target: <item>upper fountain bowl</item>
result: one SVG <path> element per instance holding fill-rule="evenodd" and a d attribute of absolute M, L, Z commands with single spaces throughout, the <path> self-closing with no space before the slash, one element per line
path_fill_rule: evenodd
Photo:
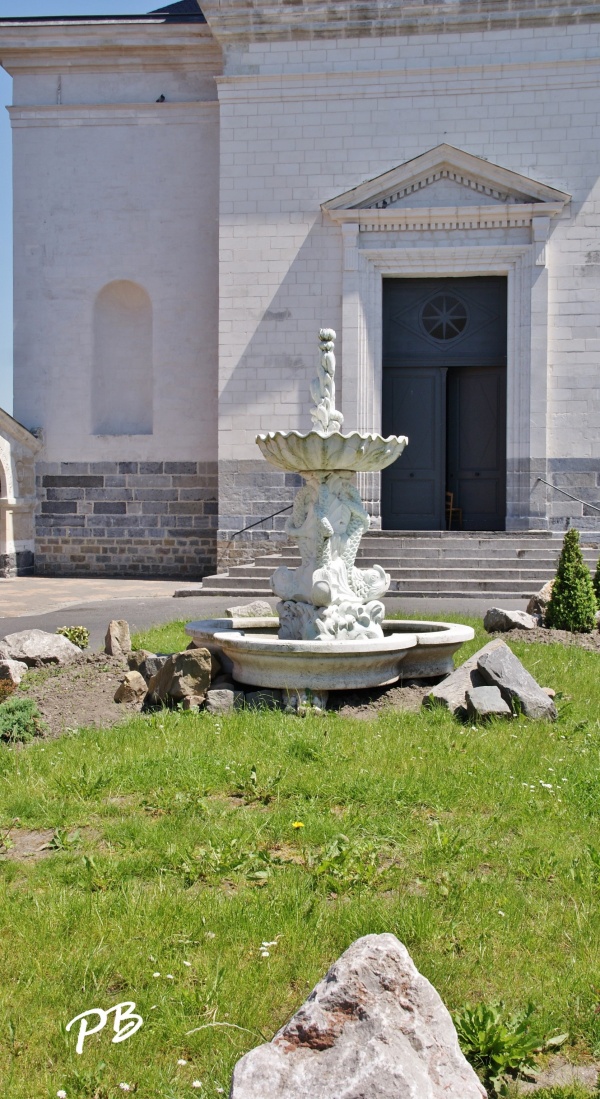
<path fill-rule="evenodd" d="M 286 432 L 272 432 L 257 435 L 256 441 L 261 451 L 270 464 L 282 470 L 294 472 L 327 471 L 374 472 L 382 470 L 393 463 L 401 454 L 408 442 L 406 437 L 391 436 L 384 438 L 376 434 L 356 432 L 347 435 L 336 432 L 327 435 L 314 431 L 303 434 L 295 430 Z"/>

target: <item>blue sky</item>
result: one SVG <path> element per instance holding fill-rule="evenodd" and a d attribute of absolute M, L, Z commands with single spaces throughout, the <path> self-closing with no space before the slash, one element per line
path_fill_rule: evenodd
<path fill-rule="evenodd" d="M 0 68 L 0 406 L 12 413 L 12 197 L 11 174 L 11 134 L 8 114 L 4 107 L 12 102 L 12 80 L 4 70 Z M 89 0 L 0 0 L 0 19 L 14 17 L 66 15 L 136 14 L 142 14 L 165 5 L 166 0 Z"/>

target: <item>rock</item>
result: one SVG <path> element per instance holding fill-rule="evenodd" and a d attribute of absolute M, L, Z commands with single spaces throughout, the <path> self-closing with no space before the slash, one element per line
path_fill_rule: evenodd
<path fill-rule="evenodd" d="M 205 709 L 208 713 L 215 714 L 222 714 L 231 712 L 235 709 L 239 709 L 243 707 L 244 703 L 244 692 L 234 689 L 221 688 L 217 689 L 211 689 L 207 692 Z"/>
<path fill-rule="evenodd" d="M 18 686 L 21 680 L 28 670 L 28 665 L 22 661 L 8 659 L 0 661 L 0 681 L 9 681 L 14 687 Z"/>
<path fill-rule="evenodd" d="M 108 626 L 105 638 L 105 652 L 110 655 L 117 656 L 126 655 L 131 652 L 131 642 L 129 626 L 126 620 L 112 620 Z"/>
<path fill-rule="evenodd" d="M 539 591 L 531 597 L 527 605 L 526 612 L 534 616 L 537 616 L 542 622 L 544 617 L 546 609 L 551 597 L 554 580 L 554 578 L 545 584 Z"/>
<path fill-rule="evenodd" d="M 467 689 L 466 696 L 467 712 L 469 716 L 477 718 L 486 718 L 492 716 L 504 716 L 513 717 L 510 706 L 504 700 L 499 689 L 493 686 L 484 686 Z"/>
<path fill-rule="evenodd" d="M 141 673 L 133 669 L 125 674 L 114 696 L 114 701 L 118 703 L 134 703 L 143 701 L 147 693 L 147 686 L 146 681 Z"/>
<path fill-rule="evenodd" d="M 146 650 L 136 650 L 129 653 L 127 660 L 129 668 L 139 672 L 147 682 L 160 670 L 168 658 L 168 655 L 158 655 Z"/>
<path fill-rule="evenodd" d="M 274 612 L 268 602 L 261 600 L 256 600 L 247 604 L 228 608 L 226 610 L 227 617 L 232 618 L 255 618 L 274 617 Z"/>
<path fill-rule="evenodd" d="M 434 687 L 430 693 L 423 700 L 423 706 L 442 705 L 455 714 L 461 716 L 466 716 L 466 690 L 474 687 L 484 686 L 484 682 L 478 670 L 477 665 L 478 658 L 485 652 L 492 651 L 500 647 L 506 647 L 504 641 L 499 638 L 491 641 L 461 665 L 445 679 Z"/>
<path fill-rule="evenodd" d="M 211 654 L 207 649 L 199 648 L 169 655 L 160 669 L 148 682 L 148 692 L 158 701 L 183 701 L 187 698 L 193 706 L 198 705 L 203 701 L 210 684 Z"/>
<path fill-rule="evenodd" d="M 532 614 L 517 610 L 506 610 L 494 607 L 488 610 L 485 615 L 483 625 L 487 632 L 505 632 L 515 629 L 524 629 L 528 630 L 537 628 L 539 621 Z"/>
<path fill-rule="evenodd" d="M 0 643 L 0 659 L 20 661 L 31 667 L 47 664 L 55 664 L 64 665 L 82 657 L 82 650 L 62 635 L 53 634 L 37 629 L 31 629 L 5 636 Z"/>
<path fill-rule="evenodd" d="M 499 649 L 482 653 L 478 656 L 477 667 L 485 683 L 499 688 L 503 698 L 514 710 L 521 709 L 526 716 L 536 719 L 556 720 L 557 713 L 554 703 L 506 645 L 502 645 Z"/>
<path fill-rule="evenodd" d="M 214 680 L 219 676 L 223 669 L 221 662 L 215 651 L 211 648 L 209 651 L 211 652 L 211 679 Z M 193 639 L 187 647 L 186 651 L 198 648 L 205 647 Z"/>
<path fill-rule="evenodd" d="M 246 692 L 245 697 L 246 706 L 251 709 L 281 709 L 283 704 L 283 693 L 280 689 L 265 688 L 252 691 Z"/>
<path fill-rule="evenodd" d="M 353 943 L 312 992 L 303 1006 L 269 1043 L 253 1049 L 236 1064 L 229 1099 L 380 1099 L 485 1099 L 486 1092 L 460 1050 L 451 1017 L 435 989 L 417 970 L 405 947 L 393 934 L 368 935 Z"/>
<path fill-rule="evenodd" d="M 556 696 L 556 692 L 553 688 L 547 687 L 541 687 L 542 691 L 546 694 L 547 694 L 549 698 L 554 699 Z"/>

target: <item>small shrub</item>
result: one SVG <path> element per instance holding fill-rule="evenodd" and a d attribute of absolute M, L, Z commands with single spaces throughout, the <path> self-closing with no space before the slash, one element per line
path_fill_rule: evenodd
<path fill-rule="evenodd" d="M 532 1067 L 534 1063 L 534 1052 L 540 1049 L 541 1044 L 538 1036 L 531 1033 L 530 1020 L 535 1008 L 531 1002 L 523 1012 L 511 1014 L 505 1012 L 503 1003 L 489 1005 L 481 1003 L 473 1007 L 467 1004 L 452 1015 L 462 1052 L 481 1077 L 484 1085 L 493 1087 L 495 1093 L 499 1093 L 505 1073 L 515 1073 L 526 1067 Z"/>
<path fill-rule="evenodd" d="M 546 609 L 545 622 L 547 626 L 569 631 L 587 633 L 594 629 L 597 604 L 592 578 L 589 570 L 583 559 L 581 550 L 578 529 L 569 529 L 565 536 L 550 600 Z"/>
<path fill-rule="evenodd" d="M 66 637 L 71 643 L 77 646 L 82 650 L 88 647 L 89 641 L 89 630 L 83 626 L 63 626 L 56 629 L 56 634 Z"/>
<path fill-rule="evenodd" d="M 12 698 L 0 705 L 0 738 L 9 742 L 21 741 L 25 742 L 42 733 L 42 727 L 41 716 L 35 703 L 31 699 Z"/>

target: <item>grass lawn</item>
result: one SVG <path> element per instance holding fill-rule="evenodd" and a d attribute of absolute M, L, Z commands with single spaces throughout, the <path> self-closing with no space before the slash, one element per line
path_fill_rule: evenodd
<path fill-rule="evenodd" d="M 0 1078 L 6 1099 L 47 1099 L 63 1088 L 69 1099 L 117 1099 L 120 1082 L 136 1086 L 139 1099 L 227 1095 L 232 1067 L 243 1052 L 272 1037 L 340 953 L 361 934 L 391 931 L 401 939 L 451 1010 L 468 1002 L 504 1000 L 512 1011 L 534 1002 L 540 1036 L 569 1031 L 571 1053 L 581 1057 L 600 1048 L 600 679 L 598 654 L 576 648 L 514 643 L 513 649 L 539 682 L 558 690 L 559 721 L 553 726 L 524 719 L 474 728 L 461 725 L 446 712 L 378 712 L 371 721 L 347 719 L 333 713 L 303 718 L 271 712 L 243 712 L 220 718 L 200 713 L 157 712 L 105 731 L 81 730 L 55 741 L 38 741 L 19 749 L 0 746 L 0 826 L 54 831 L 53 850 L 39 861 L 0 861 Z M 76 1027 L 67 1035 L 65 1023 L 83 1011 L 133 1000 L 145 1023 L 130 1039 L 113 1045 L 111 1022 L 75 1053 Z M 187 641 L 179 623 L 136 638 L 138 644 L 168 652 Z M 479 624 L 477 638 L 459 653 L 461 661 L 486 640 Z M 579 1092 L 554 1088 L 544 1099 L 572 1099 Z"/>

